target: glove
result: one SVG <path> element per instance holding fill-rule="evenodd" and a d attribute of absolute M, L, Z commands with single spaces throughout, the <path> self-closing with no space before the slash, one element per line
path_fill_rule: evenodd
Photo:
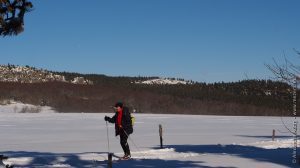
<path fill-rule="evenodd" d="M 104 119 L 106 121 L 108 121 L 110 118 L 111 117 L 105 116 Z"/>

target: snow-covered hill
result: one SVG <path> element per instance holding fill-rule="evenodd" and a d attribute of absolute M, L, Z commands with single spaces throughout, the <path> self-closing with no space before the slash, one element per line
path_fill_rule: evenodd
<path fill-rule="evenodd" d="M 12 82 L 31 83 L 50 82 L 50 81 L 69 82 L 76 84 L 91 84 L 94 82 L 85 79 L 82 77 L 78 77 L 71 81 L 67 81 L 64 76 L 55 74 L 46 70 L 33 68 L 33 67 L 26 66 L 4 65 L 0 65 L 0 81 L 5 82 Z"/>
<path fill-rule="evenodd" d="M 137 81 L 134 83 L 139 84 L 146 84 L 153 85 L 151 84 L 167 85 L 175 85 L 180 84 L 187 85 L 185 84 L 190 84 L 193 82 L 187 81 L 174 79 L 166 78 L 156 78 L 158 79 L 153 79 L 142 81 Z"/>

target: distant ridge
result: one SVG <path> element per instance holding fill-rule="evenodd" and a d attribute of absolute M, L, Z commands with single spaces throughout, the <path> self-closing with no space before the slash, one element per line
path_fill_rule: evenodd
<path fill-rule="evenodd" d="M 131 77 L 121 76 L 113 77 L 100 74 L 84 74 L 68 72 L 57 72 L 45 70 L 27 66 L 3 65 L 0 68 L 0 101 L 5 101 L 9 100 L 26 104 L 48 106 L 59 112 L 110 112 L 113 104 L 118 101 L 123 101 L 126 105 L 140 113 L 161 113 L 184 114 L 226 115 L 240 115 L 289 116 L 292 102 L 292 88 L 288 84 L 276 81 L 268 80 L 244 80 L 236 82 L 203 83 L 183 80 L 185 79 L 150 77 Z"/>
<path fill-rule="evenodd" d="M 75 77 L 73 80 L 67 81 L 64 75 L 55 74 L 49 71 L 42 69 L 38 69 L 33 67 L 27 66 L 19 66 L 13 65 L 7 64 L 9 65 L 0 65 L 0 81 L 5 82 L 11 82 L 30 83 L 51 82 L 55 81 L 58 82 L 67 82 L 75 84 L 93 84 L 93 82 L 89 80 L 87 80 L 82 77 Z"/>

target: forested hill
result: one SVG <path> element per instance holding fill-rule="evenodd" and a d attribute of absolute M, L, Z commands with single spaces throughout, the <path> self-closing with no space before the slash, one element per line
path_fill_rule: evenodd
<path fill-rule="evenodd" d="M 223 82 L 210 84 L 206 83 L 187 81 L 183 79 L 160 79 L 157 77 L 110 77 L 105 75 L 72 73 L 66 72 L 52 72 L 43 70 L 45 76 L 50 73 L 54 76 L 59 76 L 63 81 L 56 80 L 22 82 L 23 80 L 8 81 L 4 79 L 10 72 L 6 70 L 4 75 L 0 70 L 0 77 L 2 77 L 0 84 L 0 100 L 13 100 L 36 105 L 48 105 L 60 112 L 108 112 L 112 111 L 110 107 L 117 101 L 123 101 L 126 105 L 140 113 L 165 113 L 188 114 L 232 115 L 264 115 L 291 116 L 293 107 L 292 94 L 293 89 L 288 85 L 284 83 L 268 80 L 245 80 L 237 82 L 225 83 Z M 82 79 L 90 82 L 74 83 L 74 79 Z M 25 78 L 31 78 L 28 74 Z M 8 76 L 15 76 L 15 73 Z M 22 76 L 19 72 L 18 77 Z"/>

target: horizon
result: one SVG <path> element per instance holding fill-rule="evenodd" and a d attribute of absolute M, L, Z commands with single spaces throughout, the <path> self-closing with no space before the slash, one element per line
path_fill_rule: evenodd
<path fill-rule="evenodd" d="M 176 0 L 168 1 L 139 1 L 135 0 L 129 1 L 106 2 L 91 0 L 83 6 L 82 1 L 59 1 L 61 2 L 31 0 L 35 9 L 25 15 L 25 31 L 17 36 L 1 38 L 0 43 L 2 53 L 0 64 L 10 64 L 36 67 L 53 71 L 64 72 L 74 72 L 84 74 L 96 74 L 110 76 L 122 76 L 135 77 L 140 76 L 170 78 L 181 78 L 198 82 L 212 83 L 217 82 L 233 82 L 250 79 L 268 80 L 274 77 L 264 64 L 273 64 L 273 58 L 281 62 L 286 55 L 291 62 L 299 61 L 293 48 L 299 51 L 297 47 L 300 42 L 300 23 L 296 21 L 300 16 L 297 8 L 300 2 L 296 1 L 283 2 L 279 0 L 255 1 L 238 1 L 234 0 L 224 1 L 182 1 Z"/>
<path fill-rule="evenodd" d="M 0 64 L 0 66 L 9 66 L 26 67 L 33 68 L 39 70 L 44 70 L 53 73 L 73 73 L 81 75 L 103 75 L 109 77 L 114 77 L 137 78 L 141 77 L 162 79 L 183 80 L 187 82 L 189 81 L 197 83 L 204 83 L 208 84 L 221 83 L 237 83 L 241 81 L 252 81 L 250 80 L 264 81 L 269 80 L 275 82 L 283 82 L 276 79 L 263 79 L 253 78 L 243 79 L 235 81 L 224 81 L 206 82 L 196 81 L 183 78 L 171 77 L 152 76 L 123 76 L 121 75 L 117 76 L 113 76 L 105 74 L 97 73 L 82 73 L 74 71 L 59 71 L 51 70 L 39 67 L 35 67 L 27 65 L 19 65 L 13 64 L 7 63 L 9 64 Z"/>

